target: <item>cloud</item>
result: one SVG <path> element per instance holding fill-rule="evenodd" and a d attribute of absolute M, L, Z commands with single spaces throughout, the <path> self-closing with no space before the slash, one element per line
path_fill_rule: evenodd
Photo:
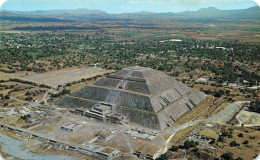
<path fill-rule="evenodd" d="M 0 7 L 2 7 L 2 5 L 8 0 L 0 0 Z"/>
<path fill-rule="evenodd" d="M 260 0 L 252 0 L 257 3 L 260 8 Z"/>

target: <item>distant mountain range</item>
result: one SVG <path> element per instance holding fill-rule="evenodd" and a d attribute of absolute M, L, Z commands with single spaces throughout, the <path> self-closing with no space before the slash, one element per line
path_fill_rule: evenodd
<path fill-rule="evenodd" d="M 46 16 L 75 16 L 86 15 L 97 14 L 102 15 L 107 14 L 106 12 L 98 10 L 79 9 L 75 9 L 77 10 L 55 10 L 43 11 L 39 11 L 23 12 L 14 12 L 18 14 L 29 15 Z"/>
<path fill-rule="evenodd" d="M 246 9 L 236 10 L 222 10 L 212 7 L 208 8 L 204 8 L 197 11 L 188 11 L 176 13 L 169 12 L 167 13 L 161 13 L 145 12 L 145 11 L 133 13 L 113 14 L 109 14 L 103 11 L 97 10 L 80 9 L 72 10 L 58 10 L 42 11 L 22 12 L 18 12 L 0 11 L 0 20 L 21 20 L 28 21 L 26 20 L 41 21 L 71 21 L 96 19 L 100 20 L 105 19 L 146 19 L 201 19 L 260 19 L 260 8 L 257 6 Z"/>
<path fill-rule="evenodd" d="M 197 11 L 189 11 L 178 13 L 178 15 L 182 16 L 198 18 L 223 18 L 227 19 L 231 18 L 235 18 L 244 19 L 242 18 L 249 19 L 255 19 L 260 18 L 260 8 L 257 6 L 246 9 L 236 10 L 222 10 L 212 7 L 208 8 L 204 8 Z"/>

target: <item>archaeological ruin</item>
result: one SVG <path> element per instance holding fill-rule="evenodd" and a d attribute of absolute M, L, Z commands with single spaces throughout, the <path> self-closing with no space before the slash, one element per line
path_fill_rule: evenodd
<path fill-rule="evenodd" d="M 125 123 L 129 122 L 153 129 L 162 130 L 168 126 L 172 126 L 183 114 L 197 106 L 202 101 L 206 98 L 206 94 L 200 91 L 191 88 L 171 77 L 163 73 L 150 68 L 146 68 L 137 66 L 125 68 L 113 74 L 107 75 L 93 84 L 85 87 L 63 98 L 56 102 L 56 105 L 72 108 L 76 113 L 103 121 L 106 121 L 114 123 Z"/>

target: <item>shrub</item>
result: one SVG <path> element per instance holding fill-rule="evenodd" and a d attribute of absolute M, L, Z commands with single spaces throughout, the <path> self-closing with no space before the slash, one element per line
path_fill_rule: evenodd
<path fill-rule="evenodd" d="M 34 99 L 31 97 L 25 97 L 27 98 L 24 100 L 30 101 Z"/>
<path fill-rule="evenodd" d="M 31 117 L 29 114 L 25 115 L 20 117 L 21 119 L 26 120 Z"/>
<path fill-rule="evenodd" d="M 243 137 L 243 133 L 239 133 L 238 136 L 239 137 Z"/>
<path fill-rule="evenodd" d="M 192 149 L 193 152 L 198 152 L 199 149 L 197 148 Z"/>
<path fill-rule="evenodd" d="M 249 142 L 250 141 L 246 140 L 242 143 L 244 144 L 248 144 Z"/>
<path fill-rule="evenodd" d="M 26 95 L 30 95 L 31 94 L 28 90 L 25 94 Z"/>
<path fill-rule="evenodd" d="M 4 98 L 6 99 L 10 99 L 10 95 L 5 95 Z"/>
<path fill-rule="evenodd" d="M 219 136 L 218 141 L 220 142 L 224 142 L 224 140 L 223 136 Z"/>
<path fill-rule="evenodd" d="M 209 144 L 214 144 L 215 142 L 214 138 L 213 140 L 210 141 Z"/>
<path fill-rule="evenodd" d="M 162 154 L 159 158 L 156 159 L 159 160 L 168 160 L 169 158 L 170 157 L 166 154 Z"/>
<path fill-rule="evenodd" d="M 233 99 L 231 98 L 229 98 L 228 101 L 233 102 Z"/>
<path fill-rule="evenodd" d="M 172 152 L 173 151 L 178 151 L 179 147 L 174 145 L 171 147 Z"/>
<path fill-rule="evenodd" d="M 231 131 L 233 131 L 233 128 L 229 128 L 228 130 Z"/>
<path fill-rule="evenodd" d="M 233 142 L 230 142 L 230 146 L 233 147 L 240 146 L 240 144 L 235 141 L 231 141 Z"/>
<path fill-rule="evenodd" d="M 250 103 L 249 110 L 253 112 L 260 113 L 260 101 L 258 100 L 254 101 L 251 101 Z"/>
<path fill-rule="evenodd" d="M 227 136 L 230 134 L 226 131 L 224 131 L 223 133 L 222 131 L 222 136 L 226 137 Z"/>
<path fill-rule="evenodd" d="M 221 157 L 225 160 L 233 160 L 233 153 L 229 152 L 227 152 L 221 155 Z"/>
<path fill-rule="evenodd" d="M 189 141 L 185 141 L 184 144 L 184 148 L 187 149 L 195 147 L 197 144 L 198 146 L 198 142 L 194 142 L 193 140 Z"/>
<path fill-rule="evenodd" d="M 70 94 L 70 90 L 63 89 L 61 92 L 62 95 L 69 94 Z"/>
<path fill-rule="evenodd" d="M 232 138 L 233 137 L 232 134 L 229 133 L 228 136 L 228 138 Z"/>

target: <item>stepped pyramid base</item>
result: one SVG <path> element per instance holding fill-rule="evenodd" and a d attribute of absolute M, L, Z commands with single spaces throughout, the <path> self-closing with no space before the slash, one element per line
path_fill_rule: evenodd
<path fill-rule="evenodd" d="M 119 115 L 130 122 L 139 124 L 143 126 L 159 130 L 161 130 L 176 123 L 177 119 L 187 112 L 195 107 L 206 98 L 206 94 L 197 90 L 191 88 L 173 78 L 155 70 L 148 68 L 140 67 L 129 67 L 121 70 L 114 74 L 108 75 L 92 84 L 94 85 L 87 86 L 59 100 L 56 105 L 64 106 L 72 108 L 80 108 L 88 112 L 96 106 L 101 103 L 113 106 L 111 109 L 111 115 Z M 104 113 L 103 117 L 109 116 Z"/>

